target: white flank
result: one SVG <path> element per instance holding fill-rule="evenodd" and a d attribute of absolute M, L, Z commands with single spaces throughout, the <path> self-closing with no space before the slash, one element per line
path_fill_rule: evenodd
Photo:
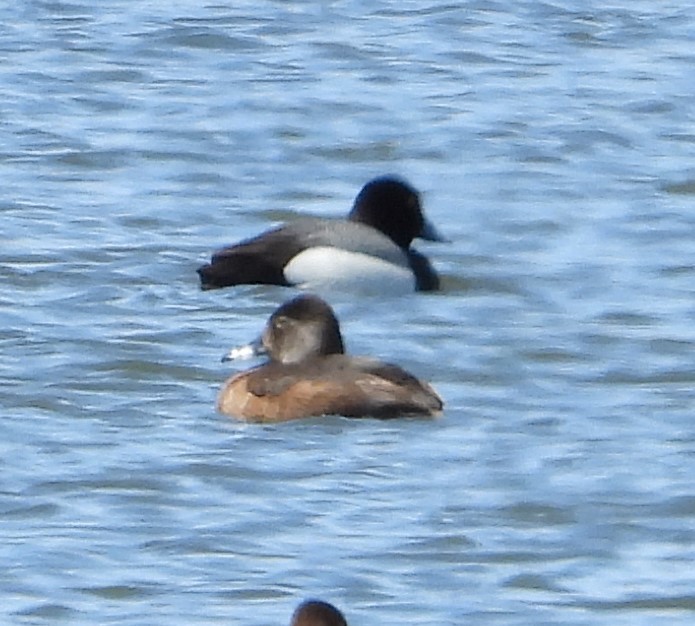
<path fill-rule="evenodd" d="M 364 292 L 394 295 L 413 292 L 415 288 L 415 279 L 410 267 L 396 265 L 372 256 L 331 247 L 316 247 L 305 250 L 293 258 L 283 270 L 288 281 L 303 288 L 310 289 L 321 287 L 354 290 Z"/>

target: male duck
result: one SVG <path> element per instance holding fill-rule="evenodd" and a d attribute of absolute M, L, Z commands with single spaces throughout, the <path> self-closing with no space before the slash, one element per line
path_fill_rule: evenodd
<path fill-rule="evenodd" d="M 217 251 L 209 263 L 197 269 L 203 290 L 242 284 L 267 284 L 308 288 L 332 287 L 376 290 L 380 293 L 406 293 L 413 290 L 430 291 L 439 289 L 439 278 L 428 259 L 410 246 L 415 237 L 435 241 L 446 241 L 423 215 L 419 193 L 404 180 L 391 176 L 383 176 L 368 182 L 357 196 L 347 219 L 304 217 Z"/>

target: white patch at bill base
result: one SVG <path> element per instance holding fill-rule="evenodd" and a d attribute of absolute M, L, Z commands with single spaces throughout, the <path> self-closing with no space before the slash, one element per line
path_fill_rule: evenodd
<path fill-rule="evenodd" d="M 256 349 L 251 345 L 246 345 L 233 348 L 223 357 L 223 360 L 234 360 L 249 359 L 257 355 Z"/>

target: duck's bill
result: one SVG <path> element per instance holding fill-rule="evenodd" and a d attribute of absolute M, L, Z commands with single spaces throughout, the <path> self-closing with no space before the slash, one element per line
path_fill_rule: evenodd
<path fill-rule="evenodd" d="M 433 223 L 426 219 L 425 219 L 422 230 L 419 235 L 420 238 L 425 240 L 437 242 L 449 242 L 450 240 L 443 235 L 434 225 Z"/>
<path fill-rule="evenodd" d="M 259 338 L 254 341 L 246 345 L 233 348 L 221 358 L 222 362 L 251 358 L 265 354 L 266 350 L 262 344 L 261 338 Z"/>

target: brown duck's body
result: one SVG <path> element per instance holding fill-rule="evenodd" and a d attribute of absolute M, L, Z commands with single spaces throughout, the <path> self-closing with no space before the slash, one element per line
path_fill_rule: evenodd
<path fill-rule="evenodd" d="M 220 412 L 242 420 L 261 422 L 277 422 L 322 415 L 338 415 L 357 418 L 363 417 L 392 418 L 403 416 L 433 416 L 439 413 L 444 405 L 433 389 L 398 366 L 367 357 L 346 356 L 338 321 L 331 307 L 317 296 L 301 295 L 281 305 L 271 316 L 259 342 L 232 351 L 223 360 L 232 360 L 242 353 L 268 354 L 270 362 L 232 377 L 223 386 L 218 396 L 217 407 Z"/>
<path fill-rule="evenodd" d="M 316 357 L 300 363 L 287 364 L 272 362 L 230 378 L 223 387 L 218 397 L 218 409 L 223 413 L 248 421 L 276 422 L 321 415 L 340 415 L 353 418 L 372 417 L 385 419 L 406 416 L 434 416 L 442 410 L 442 401 L 429 385 L 418 380 L 400 367 L 366 358 L 336 354 Z"/>

